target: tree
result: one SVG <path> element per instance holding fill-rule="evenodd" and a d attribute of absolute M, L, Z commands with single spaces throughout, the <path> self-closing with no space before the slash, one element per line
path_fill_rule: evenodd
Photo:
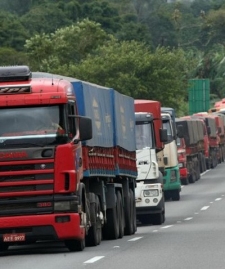
<path fill-rule="evenodd" d="M 8 47 L 13 48 L 19 51 L 23 50 L 23 47 L 25 43 L 25 41 L 28 36 L 26 32 L 24 27 L 21 24 L 18 17 L 15 15 L 9 14 L 11 13 L 1 11 L 0 14 L 0 43 L 1 47 Z"/>
<path fill-rule="evenodd" d="M 21 65 L 28 64 L 28 60 L 26 54 L 22 52 L 19 52 L 12 48 L 1 47 L 0 50 L 0 61 L 1 65 Z"/>
<path fill-rule="evenodd" d="M 207 31 L 207 39 L 204 45 L 208 47 L 208 49 L 213 47 L 216 44 L 225 44 L 225 31 L 224 27 L 225 21 L 225 9 L 220 9 L 215 11 L 213 10 L 212 10 L 208 13 L 206 17 L 204 30 Z"/>
<path fill-rule="evenodd" d="M 81 59 L 85 58 L 88 53 L 90 53 L 100 45 L 107 41 L 111 37 L 106 34 L 104 30 L 102 30 L 100 24 L 90 21 L 86 19 L 76 24 L 56 30 L 53 34 L 44 34 L 36 35 L 29 40 L 27 40 L 25 45 L 30 61 L 32 65 L 33 69 L 41 71 L 44 70 L 58 70 L 59 67 L 64 65 L 68 66 L 70 63 L 77 64 Z"/>
<path fill-rule="evenodd" d="M 44 4 L 32 7 L 26 14 L 21 17 L 21 21 L 24 26 L 31 36 L 38 33 L 50 33 L 55 31 L 59 28 L 61 28 L 72 23 L 71 22 L 67 17 L 65 13 L 54 4 L 44 3 Z"/>
<path fill-rule="evenodd" d="M 117 40 L 113 40 L 105 45 L 98 47 L 94 54 L 90 55 L 78 65 L 70 65 L 68 69 L 64 70 L 66 75 L 74 77 L 109 87 L 113 88 L 124 94 L 131 96 L 135 98 L 160 100 L 164 106 L 171 106 L 178 109 L 185 97 L 187 86 L 187 73 L 188 65 L 183 50 L 178 50 L 170 51 L 164 48 L 158 48 L 155 53 L 151 53 L 143 43 L 132 41 L 128 41 L 118 42 Z"/>

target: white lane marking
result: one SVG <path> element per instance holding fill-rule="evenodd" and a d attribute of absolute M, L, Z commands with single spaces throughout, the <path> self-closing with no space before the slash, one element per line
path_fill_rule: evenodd
<path fill-rule="evenodd" d="M 134 238 L 133 238 L 127 241 L 136 241 L 144 237 L 136 237 Z"/>
<path fill-rule="evenodd" d="M 213 202 L 210 202 L 210 204 L 213 204 Z"/>
<path fill-rule="evenodd" d="M 197 214 L 196 215 L 200 213 L 196 212 L 193 214 Z"/>
<path fill-rule="evenodd" d="M 158 230 L 153 230 L 153 232 L 158 232 Z"/>
<path fill-rule="evenodd" d="M 85 263 L 93 263 L 105 257 L 106 256 L 96 256 L 84 262 Z"/>
<path fill-rule="evenodd" d="M 182 223 L 182 221 L 177 221 L 178 224 Z"/>
<path fill-rule="evenodd" d="M 120 248 L 120 246 L 113 246 L 113 248 Z"/>
<path fill-rule="evenodd" d="M 223 194 L 222 196 L 224 196 Z"/>
<path fill-rule="evenodd" d="M 202 210 L 206 210 L 210 207 L 209 206 L 205 206 L 200 209 Z"/>
<path fill-rule="evenodd" d="M 186 221 L 193 219 L 193 217 L 188 217 L 190 218 L 183 219 Z"/>
<path fill-rule="evenodd" d="M 204 172 L 200 174 L 203 175 L 207 173 L 207 172 L 211 170 L 207 170 Z"/>
<path fill-rule="evenodd" d="M 215 201 L 219 201 L 223 199 L 221 198 L 216 198 Z"/>
<path fill-rule="evenodd" d="M 161 229 L 166 229 L 172 227 L 174 225 L 169 225 L 161 227 Z"/>

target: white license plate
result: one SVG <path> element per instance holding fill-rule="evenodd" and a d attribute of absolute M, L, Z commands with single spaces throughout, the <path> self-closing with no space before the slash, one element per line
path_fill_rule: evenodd
<path fill-rule="evenodd" d="M 17 234 L 4 234 L 3 237 L 3 242 L 18 242 L 25 241 L 25 234 L 21 233 Z"/>

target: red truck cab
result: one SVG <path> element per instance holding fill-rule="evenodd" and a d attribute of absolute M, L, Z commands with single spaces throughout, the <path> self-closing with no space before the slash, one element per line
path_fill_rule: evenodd
<path fill-rule="evenodd" d="M 184 138 L 181 138 L 177 137 L 177 146 L 178 160 L 179 164 L 180 178 L 182 185 L 187 185 L 189 183 L 188 178 L 187 160 L 186 151 L 186 147 Z"/>

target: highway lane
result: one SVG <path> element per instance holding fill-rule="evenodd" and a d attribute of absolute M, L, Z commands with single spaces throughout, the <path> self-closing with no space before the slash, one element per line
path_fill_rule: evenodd
<path fill-rule="evenodd" d="M 116 268 L 134 269 L 160 268 L 175 269 L 188 268 L 221 269 L 225 267 L 223 264 L 223 246 L 225 239 L 225 164 L 220 164 L 217 168 L 206 172 L 198 182 L 182 187 L 181 200 L 177 202 L 172 201 L 166 202 L 166 220 L 164 224 L 160 226 L 139 226 L 136 234 L 132 236 L 126 236 L 121 239 L 113 241 L 103 241 L 99 247 L 85 248 L 84 252 L 70 253 L 61 243 L 35 244 L 37 245 L 18 247 L 11 247 L 8 252 L 1 255 L 1 268 L 20 269 L 46 269 L 57 268 L 61 269 L 82 268 L 115 269 Z"/>

